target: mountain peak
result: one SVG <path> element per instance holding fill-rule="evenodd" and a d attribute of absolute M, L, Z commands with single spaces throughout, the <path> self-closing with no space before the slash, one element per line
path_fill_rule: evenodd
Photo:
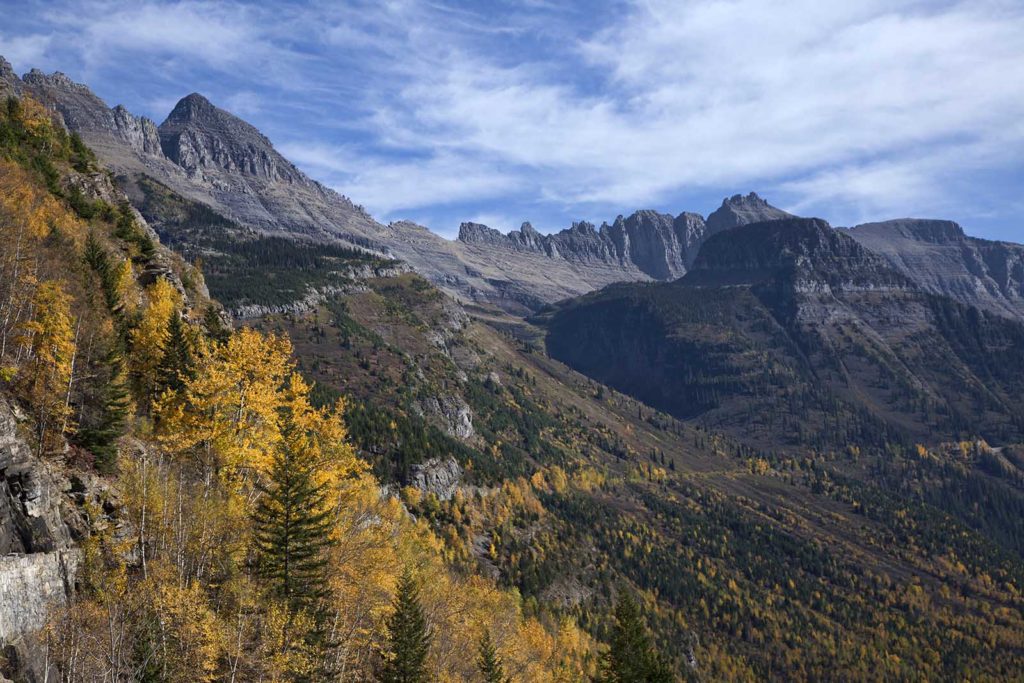
<path fill-rule="evenodd" d="M 20 91 L 21 82 L 10 63 L 0 55 L 0 92 L 7 91 L 15 93 Z"/>
<path fill-rule="evenodd" d="M 236 118 L 229 113 L 219 109 L 204 96 L 198 93 L 194 92 L 180 99 L 168 116 L 163 125 L 182 124 L 192 122 L 207 123 L 226 117 Z"/>
<path fill-rule="evenodd" d="M 723 199 L 721 207 L 708 216 L 706 223 L 709 235 L 731 228 L 743 225 L 765 221 L 792 218 L 792 215 L 773 206 L 754 192 L 745 195 L 737 194 Z"/>

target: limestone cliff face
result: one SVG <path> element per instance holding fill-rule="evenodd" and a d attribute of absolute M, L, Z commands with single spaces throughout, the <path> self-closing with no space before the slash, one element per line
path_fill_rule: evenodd
<path fill-rule="evenodd" d="M 442 500 L 450 500 L 460 484 L 463 472 L 457 461 L 450 457 L 446 459 L 432 458 L 421 464 L 414 465 L 411 469 L 410 476 L 410 485 L 426 493 L 432 493 Z"/>
<path fill-rule="evenodd" d="M 269 140 L 251 125 L 216 107 L 200 94 L 194 93 L 180 100 L 159 128 L 160 145 L 166 157 L 191 174 L 209 173 L 213 179 L 222 172 L 256 177 L 268 182 L 281 182 L 313 188 L 316 184 L 275 151 Z"/>
<path fill-rule="evenodd" d="M 860 225 L 849 230 L 848 234 L 864 246 L 886 258 L 891 264 L 926 290 L 998 314 L 1024 320 L 1024 245 L 979 239 L 967 236 L 959 225 L 952 221 L 911 219 L 900 219 Z"/>
<path fill-rule="evenodd" d="M 84 519 L 71 499 L 72 483 L 58 467 L 35 456 L 21 431 L 16 410 L 6 399 L 0 396 L 0 642 L 7 643 L 44 626 L 48 610 L 67 601 L 73 589 L 80 554 L 73 544 L 84 532 Z"/>

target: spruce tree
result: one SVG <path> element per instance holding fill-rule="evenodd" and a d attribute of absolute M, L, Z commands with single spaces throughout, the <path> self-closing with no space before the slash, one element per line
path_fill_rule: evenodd
<path fill-rule="evenodd" d="M 264 486 L 254 514 L 255 530 L 254 538 L 258 557 L 258 572 L 268 583 L 272 593 L 286 602 L 292 611 L 313 608 L 327 592 L 325 551 L 330 543 L 331 519 L 324 486 L 314 483 L 314 473 L 302 450 L 286 435 L 275 451 L 268 484 Z"/>
<path fill-rule="evenodd" d="M 670 683 L 675 679 L 670 668 L 656 653 L 646 630 L 638 603 L 628 594 L 624 593 L 617 602 L 615 610 L 615 624 L 610 641 L 610 649 L 603 655 L 598 679 L 599 683 Z"/>
<path fill-rule="evenodd" d="M 505 676 L 503 665 L 492 640 L 489 630 L 485 630 L 480 642 L 479 649 L 479 654 L 477 662 L 479 670 L 485 683 L 509 683 L 510 679 Z"/>
<path fill-rule="evenodd" d="M 167 338 L 163 357 L 157 369 L 157 381 L 155 393 L 158 395 L 168 389 L 176 391 L 183 389 L 187 381 L 194 377 L 194 362 L 193 343 L 187 327 L 178 312 L 174 311 L 169 318 L 167 329 Z"/>
<path fill-rule="evenodd" d="M 429 679 L 426 663 L 432 637 L 426 622 L 426 618 L 419 600 L 419 589 L 410 571 L 407 567 L 400 579 L 394 605 L 394 610 L 388 621 L 388 651 L 385 659 L 378 672 L 378 679 L 383 683 L 426 683 Z"/>
<path fill-rule="evenodd" d="M 112 471 L 116 459 L 117 449 L 116 441 L 124 433 L 131 408 L 131 399 L 124 364 L 124 360 L 119 348 L 115 343 L 102 359 L 100 375 L 102 379 L 96 386 L 95 394 L 90 401 L 95 407 L 88 419 L 83 419 L 78 434 L 78 443 L 95 456 L 95 466 L 98 471 L 108 473 Z"/>

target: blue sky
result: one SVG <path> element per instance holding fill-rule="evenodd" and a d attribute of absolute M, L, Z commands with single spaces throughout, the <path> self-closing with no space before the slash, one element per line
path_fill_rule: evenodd
<path fill-rule="evenodd" d="M 60 70 L 89 85 L 108 102 L 161 121 L 179 98 L 195 90 L 261 128 L 282 152 L 305 171 L 364 205 L 380 220 L 412 219 L 450 237 L 463 220 L 476 220 L 507 230 L 528 219 L 545 232 L 560 229 L 576 218 L 600 222 L 639 208 L 710 213 L 726 195 L 755 190 L 780 207 L 842 225 L 906 215 L 957 219 L 973 235 L 1024 242 L 1024 7 L 1020 0 L 827 2 L 804 0 L 561 2 L 542 0 L 471 2 L 392 0 L 373 2 L 0 2 L 0 52 L 18 69 Z"/>

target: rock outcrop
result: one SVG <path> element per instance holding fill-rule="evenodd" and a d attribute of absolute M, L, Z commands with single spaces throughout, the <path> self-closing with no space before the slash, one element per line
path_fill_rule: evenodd
<path fill-rule="evenodd" d="M 423 463 L 412 466 L 409 478 L 409 484 L 425 493 L 433 493 L 439 500 L 450 500 L 457 489 L 462 479 L 462 469 L 452 456 L 446 459 L 432 458 Z"/>
<path fill-rule="evenodd" d="M 721 207 L 709 215 L 706 221 L 706 232 L 708 236 L 713 235 L 733 227 L 779 219 L 793 218 L 794 216 L 771 205 L 752 191 L 746 197 L 738 194 L 723 200 Z"/>
<path fill-rule="evenodd" d="M 469 407 L 461 397 L 447 395 L 439 397 L 431 397 L 415 402 L 414 407 L 420 415 L 439 423 L 445 432 L 449 435 L 464 441 L 472 439 L 476 434 L 472 421 L 473 415 Z"/>
<path fill-rule="evenodd" d="M 848 230 L 848 234 L 868 249 L 883 256 L 896 268 L 926 290 L 998 314 L 1024 320 L 1024 245 L 968 237 L 956 222 L 942 220 L 900 219 L 860 225 Z"/>
<path fill-rule="evenodd" d="M 73 485 L 58 468 L 34 455 L 22 433 L 15 407 L 0 395 L 0 643 L 12 646 L 21 667 L 32 667 L 32 652 L 19 652 L 21 638 L 43 627 L 50 609 L 65 603 L 72 594 L 80 553 L 73 543 L 83 533 L 84 523 L 69 496 Z"/>

